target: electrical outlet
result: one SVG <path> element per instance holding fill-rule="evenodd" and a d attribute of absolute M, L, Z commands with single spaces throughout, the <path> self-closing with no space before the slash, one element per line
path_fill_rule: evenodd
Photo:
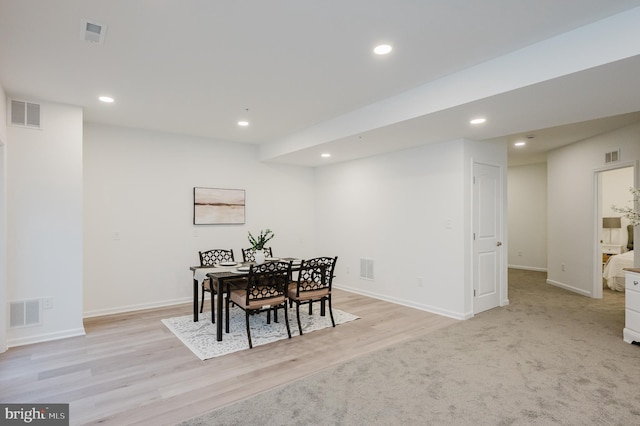
<path fill-rule="evenodd" d="M 53 309 L 53 298 L 51 297 L 46 298 L 42 299 L 42 309 Z"/>
<path fill-rule="evenodd" d="M 517 255 L 520 256 L 522 256 L 522 251 L 518 251 Z"/>
<path fill-rule="evenodd" d="M 565 265 L 563 262 L 561 265 L 561 271 L 563 271 L 564 273 L 565 269 Z"/>
<path fill-rule="evenodd" d="M 418 287 L 422 287 L 423 285 L 423 277 L 419 276 L 418 278 L 417 276 L 417 285 Z"/>

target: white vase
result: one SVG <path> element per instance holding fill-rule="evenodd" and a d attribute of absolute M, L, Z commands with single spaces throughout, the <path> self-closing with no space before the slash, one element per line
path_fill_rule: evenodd
<path fill-rule="evenodd" d="M 263 264 L 265 261 L 265 255 L 263 251 L 264 250 L 259 249 L 261 250 L 256 250 L 254 254 L 255 263 L 258 265 Z"/>

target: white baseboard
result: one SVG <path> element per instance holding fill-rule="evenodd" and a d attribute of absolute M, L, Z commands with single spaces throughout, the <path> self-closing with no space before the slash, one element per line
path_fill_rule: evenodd
<path fill-rule="evenodd" d="M 193 297 L 188 297 L 184 298 L 155 302 L 117 307 L 87 311 L 83 313 L 83 318 L 87 318 L 108 315 L 143 310 L 177 305 L 187 303 L 193 303 Z"/>
<path fill-rule="evenodd" d="M 334 285 L 334 288 L 369 297 L 388 302 L 397 304 L 408 307 L 413 308 L 459 320 L 465 320 L 473 317 L 473 313 L 461 313 L 444 310 L 432 306 L 414 303 L 415 302 L 402 299 L 394 298 L 346 286 Z"/>
<path fill-rule="evenodd" d="M 7 341 L 7 347 L 14 347 L 37 343 L 45 342 L 50 341 L 62 339 L 71 337 L 84 336 L 85 332 L 84 328 L 79 328 L 75 329 L 72 329 L 60 331 L 53 333 L 48 333 L 30 336 L 28 337 L 11 339 Z"/>
<path fill-rule="evenodd" d="M 518 265 L 508 265 L 508 268 L 515 269 L 526 270 L 542 272 L 547 272 L 547 268 L 532 267 L 528 266 Z"/>
<path fill-rule="evenodd" d="M 591 293 L 582 289 L 577 288 L 563 283 L 547 279 L 545 283 L 558 287 L 589 297 L 591 297 Z"/>

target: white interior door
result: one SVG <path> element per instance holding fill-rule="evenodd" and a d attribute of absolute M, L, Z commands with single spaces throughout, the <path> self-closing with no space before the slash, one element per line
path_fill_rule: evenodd
<path fill-rule="evenodd" d="M 474 274 L 474 314 L 499 306 L 500 302 L 501 274 L 502 269 L 501 260 L 502 242 L 501 238 L 502 208 L 502 186 L 500 168 L 496 166 L 474 163 L 473 168 L 474 179 L 473 192 Z"/>

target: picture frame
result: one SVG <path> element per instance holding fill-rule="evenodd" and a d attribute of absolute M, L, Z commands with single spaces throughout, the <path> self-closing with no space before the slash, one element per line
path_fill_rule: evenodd
<path fill-rule="evenodd" d="M 193 192 L 193 225 L 245 224 L 245 189 L 239 189 L 209 188 L 205 187 L 194 187 Z"/>

